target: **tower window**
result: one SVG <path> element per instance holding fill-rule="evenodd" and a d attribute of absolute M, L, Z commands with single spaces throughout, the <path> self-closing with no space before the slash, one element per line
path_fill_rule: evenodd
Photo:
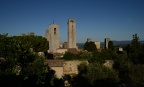
<path fill-rule="evenodd" d="M 54 34 L 56 34 L 56 28 L 54 28 Z"/>

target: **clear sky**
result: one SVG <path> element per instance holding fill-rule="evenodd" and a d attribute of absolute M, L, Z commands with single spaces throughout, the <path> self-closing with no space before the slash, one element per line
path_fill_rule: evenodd
<path fill-rule="evenodd" d="M 91 38 L 94 41 L 98 41 L 103 42 L 105 37 L 106 38 L 110 38 L 112 40 L 119 40 L 117 41 L 126 40 L 132 40 L 132 35 L 136 33 L 137 33 L 140 38 L 140 40 L 144 40 L 144 0 L 0 0 L 0 34 L 8 33 L 10 37 L 11 36 L 17 36 L 23 33 L 34 32 L 36 36 L 37 35 L 45 36 L 45 30 L 48 29 L 49 24 L 53 23 L 59 24 L 60 30 L 60 39 L 63 43 L 67 41 L 67 22 L 69 18 L 75 18 L 76 22 L 77 27 L 76 25 L 77 42 L 86 42 L 87 38 Z"/>

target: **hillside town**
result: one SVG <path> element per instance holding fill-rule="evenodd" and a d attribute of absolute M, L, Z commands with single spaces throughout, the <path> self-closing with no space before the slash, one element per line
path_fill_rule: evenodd
<path fill-rule="evenodd" d="M 144 80 L 143 76 L 144 68 L 144 44 L 140 44 L 138 35 L 136 34 L 133 35 L 131 43 L 122 46 L 114 45 L 110 38 L 104 38 L 104 46 L 98 41 L 93 41 L 89 36 L 81 49 L 77 44 L 76 31 L 76 19 L 70 18 L 67 22 L 68 30 L 67 28 L 68 36 L 67 34 L 68 42 L 61 43 L 59 30 L 59 25 L 54 23 L 49 25 L 48 29 L 46 29 L 45 33 L 45 37 L 35 35 L 34 32 L 29 32 L 27 35 L 23 33 L 18 36 L 9 36 L 6 34 L 0 35 L 0 77 L 1 85 L 7 86 L 10 84 L 16 87 L 24 87 L 28 86 L 39 87 L 101 87 L 105 86 L 110 87 L 144 87 Z"/>

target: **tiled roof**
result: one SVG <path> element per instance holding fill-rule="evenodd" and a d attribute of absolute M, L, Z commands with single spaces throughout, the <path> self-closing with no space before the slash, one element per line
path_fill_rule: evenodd
<path fill-rule="evenodd" d="M 80 52 L 75 48 L 68 48 L 68 52 L 75 54 L 78 54 Z"/>
<path fill-rule="evenodd" d="M 49 67 L 63 67 L 64 60 L 47 60 L 46 63 Z"/>

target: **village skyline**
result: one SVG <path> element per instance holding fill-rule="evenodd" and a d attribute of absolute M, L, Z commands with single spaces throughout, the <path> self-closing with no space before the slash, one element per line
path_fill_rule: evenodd
<path fill-rule="evenodd" d="M 144 33 L 143 35 L 144 29 L 144 10 L 143 12 L 144 6 L 144 1 L 142 0 L 110 0 L 90 0 L 92 1 L 87 0 L 82 2 L 80 1 L 74 0 L 70 3 L 66 0 L 59 1 L 35 0 L 20 0 L 22 1 L 14 0 L 1 0 L 0 3 L 0 8 L 1 12 L 0 17 L 0 34 L 7 33 L 11 36 L 15 36 L 14 35 L 18 36 L 20 33 L 24 33 L 33 32 L 37 35 L 42 36 L 44 37 L 45 33 L 45 30 L 48 29 L 49 24 L 50 24 L 54 23 L 59 25 L 60 29 L 60 38 L 62 42 L 68 41 L 67 40 L 67 19 L 71 18 L 75 18 L 77 23 L 76 27 L 77 43 L 83 43 L 85 42 L 87 38 L 92 38 L 93 41 L 98 41 L 103 42 L 105 37 L 106 38 L 111 38 L 111 40 L 116 40 L 120 41 L 125 40 L 131 40 L 132 35 L 136 33 L 140 36 L 140 40 L 144 40 Z"/>

